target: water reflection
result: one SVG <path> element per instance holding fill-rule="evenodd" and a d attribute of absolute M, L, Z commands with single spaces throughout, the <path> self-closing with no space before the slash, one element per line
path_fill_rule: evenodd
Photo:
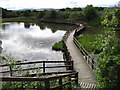
<path fill-rule="evenodd" d="M 14 59 L 21 60 L 54 60 L 61 60 L 63 59 L 63 55 L 62 52 L 57 52 L 52 50 L 52 45 L 62 39 L 63 34 L 64 36 L 65 31 L 63 30 L 68 29 L 69 29 L 69 26 L 60 27 L 58 24 L 59 27 L 56 27 L 58 26 L 51 24 L 53 25 L 41 23 L 18 23 L 14 22 L 12 23 L 3 23 L 5 27 L 3 31 L 3 28 L 1 32 L 2 36 L 2 46 L 3 48 L 2 55 L 10 54 L 10 53 L 16 58 Z"/>
<path fill-rule="evenodd" d="M 24 25 L 25 28 L 30 28 L 30 26 L 31 26 L 29 22 L 25 22 Z"/>

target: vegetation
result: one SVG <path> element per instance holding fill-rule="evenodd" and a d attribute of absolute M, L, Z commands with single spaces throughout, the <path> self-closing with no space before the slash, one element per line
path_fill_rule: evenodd
<path fill-rule="evenodd" d="M 76 8 L 70 8 L 60 9 L 58 12 L 54 10 L 50 11 L 41 11 L 33 10 L 17 11 L 13 11 L 5 9 L 2 8 L 3 14 L 2 13 L 2 18 L 8 18 L 6 19 L 10 18 L 14 18 L 16 17 L 19 22 L 22 17 L 22 19 L 29 18 L 30 20 L 32 19 L 36 19 L 34 20 L 39 19 L 52 19 L 56 20 L 54 19 L 60 20 L 58 19 L 63 20 L 78 21 L 82 21 L 86 20 L 89 21 L 96 18 L 98 16 L 97 13 L 98 8 L 96 6 L 96 8 L 91 5 L 87 5 L 89 6 L 85 6 L 87 7 L 85 8 L 84 9 L 75 7 Z M 102 10 L 101 8 L 100 10 Z"/>
<path fill-rule="evenodd" d="M 87 5 L 84 10 L 84 15 L 86 20 L 88 21 L 92 20 L 97 17 L 97 13 L 95 8 L 91 5 Z"/>
<path fill-rule="evenodd" d="M 102 51 L 99 56 L 98 61 L 97 75 L 98 85 L 99 88 L 112 88 L 116 89 L 120 88 L 119 84 L 120 82 L 119 69 L 120 71 L 120 51 L 119 53 L 120 47 L 120 38 L 116 37 L 115 34 L 116 31 L 114 30 L 118 30 L 119 27 L 120 29 L 119 23 L 120 25 L 119 19 L 120 21 L 119 13 L 120 15 L 119 9 L 114 9 L 112 10 L 107 10 L 105 11 L 106 15 L 104 13 L 103 17 L 104 17 L 102 22 L 103 23 L 101 24 L 105 26 L 106 34 L 102 37 L 105 39 L 102 39 L 100 46 L 102 47 Z"/>
<path fill-rule="evenodd" d="M 98 57 L 97 61 L 98 61 L 97 65 L 97 69 L 96 71 L 97 75 L 97 80 L 98 88 L 105 88 L 112 89 L 116 89 L 120 88 L 119 84 L 120 82 L 119 69 L 120 71 L 120 51 L 119 53 L 120 47 L 120 39 L 117 35 L 116 37 L 116 32 L 117 34 L 119 29 L 120 31 L 120 10 L 118 9 L 106 9 L 104 14 L 100 17 L 102 17 L 101 25 L 104 26 L 104 29 L 103 29 L 105 33 L 104 35 L 95 36 L 91 35 L 87 35 L 78 37 L 77 38 L 81 44 L 85 47 L 86 50 L 90 52 L 98 55 Z"/>
<path fill-rule="evenodd" d="M 100 37 L 93 35 L 87 35 L 83 36 L 80 36 L 76 37 L 77 39 L 82 45 L 89 53 L 99 54 L 101 51 L 101 47 L 98 45 L 102 42 L 97 42 L 97 43 L 94 41 L 101 41 L 102 37 Z"/>
<path fill-rule="evenodd" d="M 32 82 L 24 81 L 14 81 L 16 82 L 8 81 L 10 82 L 6 81 L 8 82 L 4 82 L 0 83 L 2 84 L 2 90 L 10 89 L 14 90 L 15 89 L 36 89 L 45 90 L 45 84 L 44 82 L 40 82 L 36 81 L 34 82 L 30 81 Z M 9 68 L 13 68 L 9 70 L 16 69 L 20 72 L 22 72 L 22 75 L 20 76 L 20 75 L 19 73 L 19 77 L 26 77 L 32 77 L 29 70 L 28 70 L 24 72 L 23 73 L 22 67 L 19 66 L 18 68 L 16 64 L 19 62 L 16 62 L 12 56 L 10 55 L 12 54 L 8 55 L 3 57 L 2 56 L 0 57 L 2 65 L 3 63 L 5 64 L 9 64 Z M 53 76 L 59 76 L 59 74 L 46 75 L 39 73 L 40 69 L 36 69 L 36 75 L 35 77 L 41 78 L 45 78 Z M 74 81 L 73 83 L 72 81 L 71 86 L 67 85 L 63 87 L 63 90 L 68 90 L 68 88 L 73 88 L 77 87 L 76 83 Z M 53 87 L 59 85 L 58 83 L 59 83 L 57 79 L 55 80 L 51 80 L 50 83 L 50 87 Z M 64 77 L 66 78 L 62 78 L 62 82 L 64 83 L 69 81 L 69 77 Z M 14 76 L 13 73 L 10 75 Z"/>
<path fill-rule="evenodd" d="M 27 18 L 4 18 L 3 17 L 2 22 L 36 22 L 36 20 L 35 19 Z"/>
<path fill-rule="evenodd" d="M 62 41 L 58 41 L 60 42 L 54 44 L 52 48 L 53 50 L 60 51 L 64 51 L 63 44 L 62 46 Z"/>
<path fill-rule="evenodd" d="M 99 36 L 90 36 L 90 35 L 78 37 L 77 38 L 84 47 L 90 52 L 98 55 L 98 59 L 97 68 L 96 73 L 97 71 L 97 83 L 99 88 L 112 88 L 116 89 L 120 88 L 119 84 L 120 82 L 120 78 L 119 74 L 120 68 L 120 38 L 115 36 L 117 31 L 119 31 L 120 29 L 120 9 L 113 8 L 109 9 L 100 7 L 93 7 L 92 5 L 88 5 L 83 9 L 79 8 L 75 8 L 71 9 L 71 8 L 62 9 L 61 8 L 59 12 L 53 11 L 44 11 L 38 12 L 40 11 L 32 11 L 28 10 L 24 11 L 16 11 L 14 12 L 10 10 L 3 9 L 3 13 L 2 17 L 5 18 L 14 18 L 12 17 L 22 18 L 29 17 L 33 19 L 49 19 L 53 20 L 54 19 L 60 20 L 77 21 L 81 21 L 86 22 L 89 24 L 87 25 L 97 26 L 101 25 L 104 26 L 105 35 Z M 40 88 L 39 85 L 43 86 L 43 84 L 36 82 L 30 83 L 28 81 L 27 85 L 24 85 L 22 84 L 27 82 L 19 82 L 15 84 L 13 83 L 15 86 L 13 87 L 22 88 L 26 88 L 30 87 L 35 88 L 34 85 L 34 84 L 39 86 L 36 88 Z M 62 42 L 60 41 L 53 46 L 53 49 L 58 50 L 62 50 L 63 52 Z M 102 15 L 97 11 L 103 11 L 104 9 L 104 13 Z M 5 83 L 4 85 L 10 86 L 11 84 L 7 83 L 7 84 Z M 18 21 L 20 20 L 21 21 L 19 18 Z M 56 83 L 55 81 L 54 85 Z M 4 18 L 3 20 L 5 20 Z M 87 42 L 84 42 L 85 41 Z"/>

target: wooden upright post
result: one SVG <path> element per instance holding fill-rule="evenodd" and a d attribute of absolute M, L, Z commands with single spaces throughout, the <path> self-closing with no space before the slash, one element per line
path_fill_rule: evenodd
<path fill-rule="evenodd" d="M 62 86 L 62 78 L 60 78 L 59 81 L 59 86 Z M 64 88 L 60 87 L 59 90 L 62 90 Z"/>
<path fill-rule="evenodd" d="M 45 90 L 50 90 L 50 82 L 49 81 L 45 81 Z"/>
<path fill-rule="evenodd" d="M 43 73 L 45 73 L 45 61 L 43 61 Z"/>

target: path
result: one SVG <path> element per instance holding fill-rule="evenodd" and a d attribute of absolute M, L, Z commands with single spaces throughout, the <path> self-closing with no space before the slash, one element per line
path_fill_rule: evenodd
<path fill-rule="evenodd" d="M 82 82 L 83 83 L 96 84 L 96 80 L 95 76 L 93 72 L 90 68 L 87 63 L 84 59 L 82 55 L 78 49 L 75 45 L 73 41 L 73 36 L 75 31 L 72 31 L 69 35 L 66 42 L 67 47 L 74 62 L 74 66 L 75 70 L 79 72 L 78 78 L 79 77 L 78 83 L 80 84 Z"/>

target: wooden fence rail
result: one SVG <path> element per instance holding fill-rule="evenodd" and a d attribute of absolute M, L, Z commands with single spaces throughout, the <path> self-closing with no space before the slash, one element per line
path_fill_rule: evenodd
<path fill-rule="evenodd" d="M 85 59 L 92 70 L 95 70 L 96 68 L 97 61 L 90 55 L 89 54 L 82 46 L 75 37 L 74 37 L 73 41 L 80 51 L 84 57 L 84 59 Z"/>
<path fill-rule="evenodd" d="M 6 64 L 0 65 L 0 67 L 9 67 L 10 69 L 9 70 L 1 71 L 0 72 L 1 73 L 3 73 L 10 72 L 10 76 L 12 76 L 12 72 L 19 71 L 16 69 L 12 69 L 13 66 L 22 65 L 33 64 L 38 63 L 36 64 L 41 63 L 42 63 L 42 66 L 38 67 L 30 68 L 21 69 L 24 71 L 24 70 L 28 70 L 39 69 L 37 68 L 43 69 L 43 73 L 46 73 L 46 68 L 69 68 L 69 70 L 73 70 L 73 61 L 34 61 L 30 62 L 25 62 L 10 64 Z M 60 63 L 65 63 L 65 65 L 49 66 L 46 66 L 46 64 L 47 64 L 50 63 L 54 64 L 57 63 L 55 64 Z"/>
<path fill-rule="evenodd" d="M 53 76 L 44 78 L 30 77 L 0 77 L 1 78 L 3 82 L 12 81 L 19 81 L 17 82 L 24 81 L 31 81 L 29 82 L 38 81 L 46 83 L 45 84 L 44 83 L 45 87 L 44 86 L 45 90 L 48 90 L 61 88 L 61 90 L 63 86 L 68 85 L 69 85 L 73 82 L 76 82 L 74 83 L 78 84 L 78 72 L 71 72 L 73 73 L 63 74 L 65 75 Z M 52 80 L 58 80 L 59 84 L 58 86 L 50 87 L 50 81 L 54 81 Z M 69 79 L 69 80 L 65 82 L 64 83 L 62 79 L 66 77 L 70 78 Z"/>

